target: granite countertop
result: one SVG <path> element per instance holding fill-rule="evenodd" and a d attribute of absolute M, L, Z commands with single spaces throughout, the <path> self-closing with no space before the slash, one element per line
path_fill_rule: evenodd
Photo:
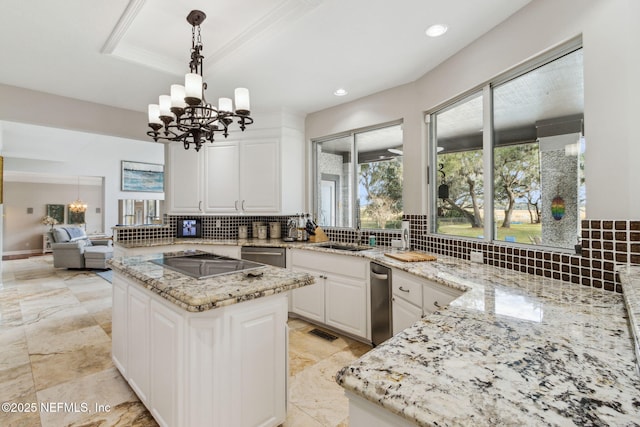
<path fill-rule="evenodd" d="M 402 269 L 422 277 L 467 291 L 448 307 L 424 318 L 341 370 L 335 379 L 344 388 L 421 426 L 473 425 L 478 426 L 517 425 L 640 425 L 640 378 L 635 370 L 633 344 L 622 294 L 440 256 L 433 262 L 405 263 Z M 386 256 L 381 261 L 390 264 Z"/>
<path fill-rule="evenodd" d="M 133 279 L 143 287 L 157 294 L 189 312 L 200 312 L 288 291 L 297 288 L 313 284 L 314 280 L 309 274 L 296 272 L 272 266 L 264 266 L 251 271 L 264 273 L 259 277 L 251 277 L 241 272 L 203 279 L 196 279 L 152 263 L 148 261 L 161 258 L 163 254 L 150 254 L 146 255 L 115 258 L 107 261 L 111 268 L 118 273 Z M 165 256 L 184 256 L 184 251 L 164 253 Z M 194 254 L 203 252 L 194 250 Z"/>
<path fill-rule="evenodd" d="M 627 310 L 631 330 L 634 341 L 634 348 L 636 355 L 636 363 L 640 374 L 640 266 L 636 265 L 628 265 L 623 267 L 619 270 L 625 303 Z"/>
<path fill-rule="evenodd" d="M 207 240 L 175 239 L 175 243 L 224 244 L 246 246 L 275 246 L 363 257 L 466 292 L 446 308 L 426 317 L 342 369 L 335 380 L 346 389 L 404 418 L 423 426 L 568 425 L 640 425 L 640 382 L 633 350 L 640 352 L 640 266 L 628 267 L 620 271 L 624 294 L 620 294 L 439 255 L 437 261 L 405 263 L 385 256 L 391 248 L 377 248 L 355 252 L 321 248 L 318 244 L 275 240 Z M 172 275 L 184 276 L 165 270 L 166 282 L 173 283 Z"/>

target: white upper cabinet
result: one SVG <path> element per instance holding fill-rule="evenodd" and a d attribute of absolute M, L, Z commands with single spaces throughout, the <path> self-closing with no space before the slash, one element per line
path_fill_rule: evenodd
<path fill-rule="evenodd" d="M 223 143 L 210 145 L 205 148 L 205 212 L 212 213 L 238 213 L 242 212 L 273 213 L 280 213 L 280 158 L 279 151 L 280 143 L 276 140 L 251 140 L 249 141 L 227 141 Z"/>
<path fill-rule="evenodd" d="M 242 210 L 246 212 L 280 212 L 280 200 L 281 170 L 282 166 L 280 160 L 280 145 L 279 141 L 247 141 L 241 143 L 240 170 L 239 178 L 240 182 L 240 189 L 239 196 Z"/>
<path fill-rule="evenodd" d="M 206 185 L 205 204 L 205 210 L 209 212 L 232 212 L 239 211 L 240 207 L 238 203 L 240 191 L 239 169 L 240 155 L 240 148 L 238 142 L 225 142 L 218 144 L 208 145 L 203 149 L 204 153 L 204 173 Z"/>
<path fill-rule="evenodd" d="M 169 143 L 165 152 L 166 156 L 167 205 L 169 214 L 197 213 L 202 214 L 288 214 L 302 211 L 304 199 L 304 131 L 296 129 L 302 125 L 288 126 L 291 122 L 278 115 L 260 120 L 264 125 L 273 127 L 231 134 L 228 139 L 205 144 L 199 153 L 192 149 L 184 150 L 182 143 Z"/>
<path fill-rule="evenodd" d="M 170 213 L 201 213 L 203 208 L 201 203 L 202 199 L 203 183 L 202 175 L 203 171 L 202 154 L 192 149 L 186 151 L 181 143 L 170 143 L 165 146 L 165 164 L 166 191 L 165 196 L 167 199 Z"/>

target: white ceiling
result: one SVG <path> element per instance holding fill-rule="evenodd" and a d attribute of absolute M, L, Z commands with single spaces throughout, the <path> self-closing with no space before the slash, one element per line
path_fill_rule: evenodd
<path fill-rule="evenodd" d="M 526 5 L 530 0 L 317 0 L 193 0 L 187 1 L 165 0 L 30 0 L 26 1 L 0 0 L 0 51 L 2 55 L 0 83 L 145 112 L 147 104 L 157 102 L 157 95 L 168 92 L 170 84 L 181 82 L 188 69 L 191 29 L 185 18 L 191 9 L 200 9 L 208 15 L 202 26 L 208 99 L 212 101 L 221 96 L 231 96 L 236 85 L 250 88 L 253 110 L 289 109 L 303 114 L 313 112 L 415 80 Z M 425 37 L 425 29 L 436 22 L 449 25 L 449 32 L 440 38 Z M 332 94 L 340 86 L 350 93 L 340 99 Z"/>

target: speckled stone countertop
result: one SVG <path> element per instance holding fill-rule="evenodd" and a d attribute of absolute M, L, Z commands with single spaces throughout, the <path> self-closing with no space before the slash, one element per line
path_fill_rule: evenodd
<path fill-rule="evenodd" d="M 621 268 L 619 272 L 624 295 L 625 302 L 628 314 L 630 327 L 634 340 L 634 349 L 636 353 L 636 364 L 640 373 L 640 266 L 633 266 L 629 265 Z"/>
<path fill-rule="evenodd" d="M 626 425 L 640 425 L 640 379 L 635 369 L 633 345 L 622 295 L 584 286 L 439 256 L 435 262 L 403 263 L 402 269 L 431 280 L 467 291 L 447 308 L 426 317 L 341 370 L 335 379 L 344 388 L 420 426 Z M 396 262 L 379 254 L 371 257 L 396 267 Z"/>
<path fill-rule="evenodd" d="M 113 270 L 133 279 L 143 287 L 150 290 L 190 312 L 199 312 L 271 295 L 308 285 L 313 284 L 314 280 L 310 275 L 276 267 L 266 266 L 258 268 L 263 274 L 259 277 L 250 277 L 241 272 L 198 280 L 148 261 L 161 258 L 163 254 L 149 254 L 151 255 L 131 256 L 111 259 L 108 263 Z M 182 252 L 165 253 L 164 256 L 181 256 L 186 254 Z M 203 253 L 198 250 L 191 253 Z"/>

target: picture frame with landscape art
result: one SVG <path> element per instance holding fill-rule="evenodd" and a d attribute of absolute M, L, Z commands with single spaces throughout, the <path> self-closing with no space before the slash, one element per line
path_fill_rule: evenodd
<path fill-rule="evenodd" d="M 122 160 L 122 167 L 121 180 L 122 184 L 121 191 L 148 192 L 164 192 L 164 165 Z"/>
<path fill-rule="evenodd" d="M 55 219 L 58 223 L 58 224 L 62 224 L 66 221 L 64 221 L 64 217 L 65 205 L 61 204 L 47 204 L 46 206 L 47 212 L 47 216 L 48 216 Z"/>

